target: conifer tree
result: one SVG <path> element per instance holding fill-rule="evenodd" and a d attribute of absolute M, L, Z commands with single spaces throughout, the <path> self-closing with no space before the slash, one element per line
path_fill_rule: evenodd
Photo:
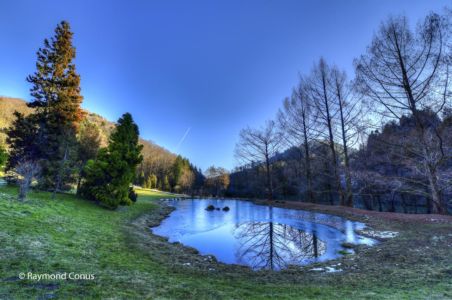
<path fill-rule="evenodd" d="M 95 159 L 99 150 L 101 141 L 100 131 L 96 124 L 92 123 L 85 119 L 81 124 L 78 135 L 78 145 L 77 162 L 79 170 L 78 169 L 77 191 L 77 195 L 79 195 L 80 191 L 82 176 L 83 167 L 86 165 L 87 161 L 91 159 Z"/>
<path fill-rule="evenodd" d="M 85 178 L 81 191 L 82 195 L 92 200 L 98 201 L 110 208 L 114 209 L 121 205 L 129 205 L 136 200 L 136 195 L 130 187 L 135 177 L 137 167 L 141 162 L 143 158 L 141 154 L 142 145 L 138 144 L 139 131 L 130 114 L 126 112 L 118 121 L 117 126 L 112 134 L 111 134 L 108 147 L 100 150 L 96 160 L 89 160 L 84 170 Z"/>
<path fill-rule="evenodd" d="M 41 155 L 37 146 L 38 128 L 34 115 L 26 116 L 16 111 L 14 114 L 15 118 L 11 126 L 7 131 L 7 139 L 6 141 L 10 149 L 6 170 L 14 170 L 20 161 L 38 161 Z"/>
<path fill-rule="evenodd" d="M 16 118 L 11 126 L 7 131 L 7 142 L 10 148 L 10 152 L 7 164 L 7 170 L 14 170 L 19 176 L 17 177 L 19 184 L 19 200 L 23 200 L 25 199 L 33 178 L 37 176 L 40 171 L 39 160 L 41 155 L 37 146 L 38 130 L 37 124 L 34 114 L 26 117 L 17 111 L 14 113 Z"/>
<path fill-rule="evenodd" d="M 64 21 L 57 25 L 54 38 L 44 40 L 44 47 L 38 50 L 37 55 L 36 72 L 28 77 L 27 81 L 33 84 L 30 91 L 33 99 L 28 105 L 36 109 L 35 118 L 39 126 L 37 137 L 37 146 L 41 155 L 42 169 L 42 176 L 41 187 L 53 190 L 54 194 L 65 187 L 73 178 L 76 158 L 76 135 L 79 124 L 83 117 L 83 113 L 80 107 L 83 98 L 80 94 L 80 77 L 77 73 L 73 61 L 75 57 L 75 49 L 72 43 L 73 34 L 68 23 Z"/>
<path fill-rule="evenodd" d="M 176 188 L 176 187 L 179 183 L 179 181 L 182 175 L 184 166 L 184 162 L 183 158 L 179 155 L 178 155 L 171 168 L 171 181 L 170 179 L 171 188 L 174 192 Z"/>
<path fill-rule="evenodd" d="M 162 190 L 165 191 L 170 191 L 171 189 L 170 182 L 169 184 L 168 176 L 165 175 L 163 181 L 162 186 Z"/>
<path fill-rule="evenodd" d="M 136 178 L 136 183 L 140 186 L 144 187 L 146 183 L 146 179 L 145 174 L 143 170 L 142 169 L 139 173 L 137 180 Z"/>
<path fill-rule="evenodd" d="M 152 188 L 157 188 L 157 176 L 153 174 L 151 174 L 148 179 L 149 179 L 150 183 L 150 187 L 148 188 L 154 189 Z"/>
<path fill-rule="evenodd" d="M 145 181 L 143 187 L 148 189 L 152 188 L 151 176 L 148 176 Z"/>

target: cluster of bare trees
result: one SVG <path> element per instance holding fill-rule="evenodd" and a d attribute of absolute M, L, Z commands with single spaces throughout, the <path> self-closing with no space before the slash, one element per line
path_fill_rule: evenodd
<path fill-rule="evenodd" d="M 277 130 L 276 123 L 273 121 L 268 121 L 264 127 L 257 129 L 247 128 L 241 131 L 240 136 L 240 141 L 237 145 L 236 150 L 236 154 L 237 158 L 242 160 L 242 162 L 252 164 L 262 162 L 265 175 L 267 196 L 269 200 L 273 199 L 273 172 L 272 167 L 273 163 L 272 161 L 280 148 L 282 140 L 282 135 Z"/>
<path fill-rule="evenodd" d="M 229 173 L 225 168 L 212 166 L 206 170 L 205 175 L 204 187 L 203 190 L 204 194 L 216 196 L 216 197 L 224 195 L 224 193 L 227 189 L 229 185 L 230 181 Z"/>
<path fill-rule="evenodd" d="M 264 186 L 268 198 L 281 197 L 291 194 L 312 202 L 326 202 L 349 206 L 356 205 L 356 198 L 361 203 L 366 196 L 384 198 L 399 199 L 405 203 L 409 199 L 426 202 L 428 212 L 447 213 L 446 196 L 450 194 L 452 168 L 451 115 L 452 109 L 450 68 L 452 67 L 450 9 L 442 15 L 431 13 L 412 30 L 405 16 L 388 18 L 379 28 L 365 54 L 355 60 L 355 79 L 348 80 L 345 72 L 321 58 L 308 74 L 300 75 L 299 82 L 289 98 L 285 99 L 275 121 L 270 121 L 261 129 L 243 129 L 235 154 L 243 163 L 231 177 L 231 193 L 244 193 L 242 181 L 248 176 L 261 176 L 264 183 L 255 188 Z M 248 188 L 246 196 L 262 196 Z"/>

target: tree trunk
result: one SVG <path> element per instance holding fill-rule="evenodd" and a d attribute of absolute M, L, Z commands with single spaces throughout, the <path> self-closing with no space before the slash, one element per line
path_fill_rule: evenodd
<path fill-rule="evenodd" d="M 334 143 L 334 139 L 332 127 L 332 118 L 330 114 L 329 104 L 328 99 L 326 88 L 326 79 L 322 76 L 322 81 L 324 97 L 324 101 L 326 117 L 327 124 L 329 136 L 329 145 L 331 150 L 334 178 L 336 183 L 336 187 L 339 194 L 340 202 L 341 205 L 344 205 L 344 199 L 338 169 L 337 159 L 335 147 Z"/>
<path fill-rule="evenodd" d="M 60 167 L 57 174 L 57 179 L 54 190 L 52 194 L 52 199 L 56 199 L 55 198 L 57 191 L 59 191 L 61 186 L 62 178 L 65 166 L 66 160 L 67 162 L 68 148 L 69 148 L 67 142 L 66 142 L 65 146 L 64 155 L 60 165 Z"/>
<path fill-rule="evenodd" d="M 78 196 L 80 196 L 80 192 L 81 184 L 82 177 L 80 175 L 77 181 L 76 194 Z"/>
<path fill-rule="evenodd" d="M 407 212 L 406 201 L 405 196 L 402 192 L 400 195 L 401 199 L 401 203 L 402 207 L 404 213 L 409 213 Z"/>
<path fill-rule="evenodd" d="M 310 154 L 308 141 L 307 130 L 306 121 L 304 117 L 303 118 L 303 127 L 304 143 L 305 161 L 306 177 L 307 191 L 308 201 L 311 202 L 315 203 L 317 201 L 315 201 L 312 189 L 312 176 L 310 160 Z"/>
<path fill-rule="evenodd" d="M 270 164 L 268 155 L 267 154 L 265 158 L 266 160 L 266 175 L 267 179 L 268 195 L 268 200 L 273 200 L 273 194 L 272 177 L 270 168 Z"/>
<path fill-rule="evenodd" d="M 270 215 L 269 234 L 269 241 L 270 245 L 269 254 L 269 261 L 271 270 L 273 270 L 274 266 L 274 250 L 273 231 L 273 221 L 272 216 L 273 216 L 272 212 L 272 208 L 270 205 Z"/>
<path fill-rule="evenodd" d="M 317 235 L 314 231 L 313 233 L 313 250 L 314 254 L 313 252 L 315 258 L 319 257 L 318 256 L 318 240 Z"/>
<path fill-rule="evenodd" d="M 381 199 L 380 195 L 375 196 L 377 197 L 378 207 L 379 205 L 379 211 L 381 212 L 383 211 Z"/>
<path fill-rule="evenodd" d="M 331 205 L 334 205 L 334 197 L 332 192 L 332 188 L 330 183 L 328 179 L 326 185 L 329 201 Z M 326 160 L 324 165 L 325 169 L 325 174 L 329 173 L 328 172 L 328 164 Z"/>
<path fill-rule="evenodd" d="M 390 212 L 394 212 L 396 211 L 395 204 L 395 192 L 392 192 L 391 195 L 391 205 L 389 210 Z"/>
<path fill-rule="evenodd" d="M 447 210 L 446 205 L 443 201 L 440 189 L 437 180 L 436 168 L 427 160 L 432 156 L 429 147 L 429 142 L 425 138 L 425 127 L 421 117 L 419 115 L 419 111 L 417 107 L 412 88 L 408 75 L 401 50 L 396 40 L 397 53 L 402 74 L 403 80 L 403 87 L 406 93 L 410 109 L 415 119 L 417 129 L 419 134 L 420 142 L 423 148 L 424 156 L 423 158 L 430 189 L 432 204 L 432 213 L 447 214 Z"/>
<path fill-rule="evenodd" d="M 81 168 L 79 174 L 77 181 L 76 195 L 79 196 L 80 196 L 80 191 L 82 178 L 82 174 L 81 173 L 83 168 Z"/>
<path fill-rule="evenodd" d="M 346 134 L 345 126 L 345 122 L 343 114 L 343 108 L 342 97 L 338 89 L 339 106 L 340 112 L 341 129 L 343 146 L 344 150 L 345 169 L 346 185 L 346 190 L 344 202 L 345 205 L 351 207 L 353 206 L 353 197 L 352 190 L 351 175 L 349 163 L 348 148 Z M 339 87 L 336 88 L 339 89 Z"/>
<path fill-rule="evenodd" d="M 429 169 L 429 172 L 427 173 L 432 197 L 431 201 L 432 207 L 431 211 L 433 212 L 431 213 L 442 214 L 447 214 L 447 210 L 445 205 L 443 202 L 442 196 L 438 186 L 437 181 L 436 172 L 433 170 Z"/>

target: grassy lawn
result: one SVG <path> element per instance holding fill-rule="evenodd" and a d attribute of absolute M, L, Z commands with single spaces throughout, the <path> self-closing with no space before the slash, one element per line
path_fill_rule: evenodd
<path fill-rule="evenodd" d="M 16 188 L 3 186 L 0 191 L 0 299 L 62 299 L 73 298 L 96 299 L 103 298 L 126 299 L 223 299 L 311 298 L 328 299 L 423 299 L 427 298 L 440 299 L 452 297 L 452 228 L 450 224 L 381 224 L 382 228 L 400 231 L 400 236 L 371 248 L 357 249 L 359 254 L 341 259 L 344 271 L 339 273 L 321 273 L 309 271 L 312 267 L 294 268 L 280 272 L 254 271 L 238 266 L 224 265 L 196 254 L 195 250 L 184 247 L 177 243 L 171 244 L 149 232 L 148 227 L 157 224 L 170 210 L 159 205 L 156 200 L 171 196 L 145 190 L 138 190 L 140 197 L 135 205 L 114 211 L 105 210 L 92 203 L 78 199 L 72 195 L 58 195 L 56 200 L 51 200 L 48 192 L 33 192 L 25 203 L 15 201 Z M 48 273 L 82 273 L 95 275 L 95 280 L 20 280 L 17 275 L 28 272 L 37 274 Z"/>

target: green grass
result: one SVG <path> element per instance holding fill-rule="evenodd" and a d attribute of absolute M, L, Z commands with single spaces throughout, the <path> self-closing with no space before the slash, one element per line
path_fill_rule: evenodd
<path fill-rule="evenodd" d="M 368 249 L 357 249 L 358 255 L 349 255 L 341 260 L 345 272 L 328 274 L 309 271 L 311 267 L 290 269 L 282 272 L 253 271 L 239 266 L 228 266 L 214 262 L 207 262 L 192 249 L 168 242 L 149 233 L 148 226 L 155 225 L 169 212 L 168 208 L 159 206 L 155 200 L 171 196 L 147 190 L 138 190 L 139 198 L 135 205 L 110 211 L 71 195 L 58 195 L 56 200 L 50 200 L 50 194 L 45 192 L 33 192 L 24 204 L 16 201 L 17 188 L 0 186 L 0 299 L 72 298 L 95 299 L 107 298 L 122 299 L 291 299 L 419 299 L 430 298 L 439 299 L 451 297 L 451 262 L 447 255 L 451 256 L 450 225 L 426 225 L 410 227 L 394 224 L 390 229 L 405 230 L 401 237 Z M 94 274 L 95 279 L 91 281 L 18 280 L 18 274 L 27 272 L 40 273 L 81 273 Z M 437 250 L 431 245 L 431 231 L 439 235 Z"/>

